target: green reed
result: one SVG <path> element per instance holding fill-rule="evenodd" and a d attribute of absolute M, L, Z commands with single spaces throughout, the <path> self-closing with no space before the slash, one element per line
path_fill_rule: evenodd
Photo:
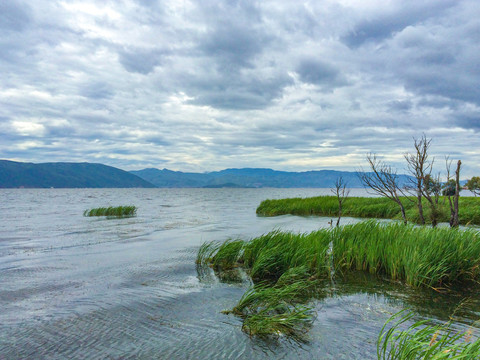
<path fill-rule="evenodd" d="M 407 226 L 397 223 L 383 224 L 372 221 L 330 229 L 324 229 L 305 234 L 297 234 L 289 232 L 274 231 L 248 241 L 228 240 L 224 243 L 212 242 L 201 245 L 197 258 L 197 264 L 210 265 L 218 274 L 243 266 L 255 284 L 242 297 L 232 310 L 227 311 L 243 318 L 245 331 L 251 334 L 277 334 L 287 324 L 298 324 L 300 329 L 305 329 L 305 324 L 313 321 L 312 308 L 305 304 L 313 298 L 318 298 L 322 295 L 321 281 L 328 279 L 335 272 L 340 274 L 352 271 L 366 271 L 376 275 L 402 281 L 414 287 L 427 286 L 438 290 L 455 283 L 477 283 L 480 279 L 480 234 L 472 230 Z"/>
<path fill-rule="evenodd" d="M 267 216 L 275 216 L 287 214 L 307 216 L 312 215 L 338 217 L 338 202 L 336 196 L 320 196 L 309 198 L 296 198 L 272 200 L 265 200 L 261 202 L 256 211 L 258 215 Z M 345 200 L 343 204 L 342 215 L 351 217 L 370 218 L 402 219 L 399 210 L 398 205 L 388 199 L 382 198 L 350 197 Z M 460 224 L 467 225 L 480 225 L 480 198 L 470 197 L 460 197 L 459 202 L 460 211 L 459 216 Z M 401 198 L 406 210 L 407 219 L 415 223 L 419 222 L 418 211 L 414 199 Z M 450 212 L 448 202 L 445 198 L 440 198 L 439 203 L 439 222 L 448 222 L 450 217 Z M 428 222 L 430 218 L 430 208 L 426 200 L 423 205 L 425 214 L 425 218 Z"/>
<path fill-rule="evenodd" d="M 311 308 L 299 305 L 286 309 L 282 309 L 278 312 L 273 308 L 266 309 L 245 318 L 241 329 L 251 336 L 262 336 L 283 335 L 287 335 L 301 340 L 311 326 L 314 317 Z"/>
<path fill-rule="evenodd" d="M 117 207 L 104 207 L 94 208 L 89 210 L 85 210 L 83 215 L 87 217 L 99 216 L 118 217 L 131 217 L 136 215 L 137 208 L 134 206 L 119 206 Z"/>
<path fill-rule="evenodd" d="M 465 331 L 460 331 L 453 329 L 450 322 L 443 324 L 430 325 L 427 320 L 418 321 L 411 325 L 406 329 L 402 329 L 405 323 L 409 321 L 413 318 L 414 314 L 410 312 L 402 311 L 392 316 L 385 324 L 379 335 L 377 342 L 377 355 L 378 359 L 400 360 L 433 359 L 480 359 L 480 339 L 477 334 L 474 338 L 474 329 L 471 328 Z"/>
<path fill-rule="evenodd" d="M 469 281 L 478 281 L 480 273 L 480 234 L 476 231 L 445 228 L 434 228 L 407 226 L 396 223 L 386 225 L 372 221 L 368 221 L 335 229 L 333 233 L 333 251 L 335 270 L 363 270 L 374 274 L 385 275 L 394 280 L 401 280 L 412 286 L 442 287 L 454 283 Z"/>
<path fill-rule="evenodd" d="M 234 314 L 243 318 L 243 330 L 252 335 L 277 335 L 281 333 L 300 335 L 307 326 L 313 322 L 313 314 L 312 309 L 304 304 L 317 293 L 315 289 L 319 279 L 327 278 L 329 273 L 328 249 L 331 240 L 329 232 L 321 231 L 308 234 L 298 234 L 275 231 L 247 242 L 239 240 L 228 240 L 223 243 L 211 242 L 202 245 L 197 256 L 197 264 L 210 264 L 219 274 L 236 267 L 243 266 L 248 272 L 255 284 L 242 297 L 233 309 L 225 312 Z"/>

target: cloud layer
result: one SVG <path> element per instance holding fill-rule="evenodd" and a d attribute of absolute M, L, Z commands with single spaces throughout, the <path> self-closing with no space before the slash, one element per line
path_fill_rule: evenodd
<path fill-rule="evenodd" d="M 40 0 L 33 2 L 10 0 L 0 4 L 0 158 L 23 161 L 80 161 L 99 162 L 125 169 L 155 167 L 189 171 L 206 171 L 232 167 L 269 167 L 281 170 L 342 169 L 353 170 L 363 165 L 366 152 L 375 152 L 400 169 L 404 169 L 403 154 L 412 149 L 412 138 L 425 134 L 433 139 L 432 154 L 437 156 L 440 171 L 444 154 L 463 159 L 465 176 L 480 175 L 480 22 L 480 4 L 477 0 L 375 1 L 258 1 L 182 0 L 64 1 Z"/>

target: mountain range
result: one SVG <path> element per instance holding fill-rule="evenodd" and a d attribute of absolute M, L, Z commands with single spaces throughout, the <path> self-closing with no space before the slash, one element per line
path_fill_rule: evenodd
<path fill-rule="evenodd" d="M 124 188 L 139 187 L 143 188 L 158 187 L 181 188 L 256 188 L 265 187 L 288 188 L 332 188 L 339 177 L 343 178 L 348 187 L 355 188 L 364 187 L 355 172 L 328 170 L 297 172 L 276 171 L 271 169 L 256 168 L 227 169 L 219 171 L 200 173 L 173 171 L 166 169 L 161 170 L 152 168 L 128 172 L 114 167 L 92 163 L 72 163 L 62 162 L 37 164 L 0 160 L 0 188 Z M 406 182 L 409 177 L 405 175 L 399 175 L 401 184 Z"/>
<path fill-rule="evenodd" d="M 151 183 L 128 172 L 117 168 L 95 163 L 68 163 L 62 162 L 37 164 L 0 160 L 0 188 L 48 188 L 52 187 L 57 188 L 126 188 L 141 187 L 146 188 L 155 187 Z"/>
<path fill-rule="evenodd" d="M 252 187 L 256 188 L 261 187 L 292 188 L 322 188 L 334 186 L 336 179 L 341 177 L 348 183 L 348 187 L 363 187 L 355 172 L 350 172 L 327 170 L 300 172 L 294 172 L 276 171 L 271 169 L 255 168 L 227 169 L 219 171 L 203 173 L 193 173 L 173 171 L 166 169 L 161 170 L 152 168 L 130 172 L 159 187 Z"/>

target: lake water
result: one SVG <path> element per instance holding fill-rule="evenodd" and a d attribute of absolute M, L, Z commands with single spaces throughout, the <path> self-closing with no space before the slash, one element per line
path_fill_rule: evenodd
<path fill-rule="evenodd" d="M 232 308 L 249 286 L 248 281 L 241 283 L 222 283 L 211 273 L 198 273 L 195 264 L 198 247 L 205 241 L 233 238 L 249 239 L 275 229 L 305 232 L 328 226 L 329 218 L 284 216 L 268 218 L 255 216 L 255 209 L 262 200 L 289 197 L 307 197 L 331 193 L 329 189 L 13 189 L 0 191 L 0 359 L 91 359 L 95 358 L 128 359 L 148 358 L 170 359 L 376 359 L 376 339 L 383 324 L 392 314 L 404 308 L 413 308 L 419 316 L 445 321 L 464 300 L 464 304 L 455 314 L 455 324 L 460 328 L 480 319 L 478 296 L 474 295 L 465 302 L 464 295 L 444 295 L 428 290 L 414 290 L 398 284 L 379 281 L 364 274 L 332 284 L 327 296 L 315 302 L 316 319 L 304 343 L 299 343 L 287 338 L 269 339 L 251 338 L 241 331 L 241 320 L 235 316 L 222 314 L 221 310 Z M 135 204 L 138 208 L 137 217 L 120 219 L 88 218 L 82 216 L 84 210 L 95 207 L 124 205 Z M 353 189 L 351 196 L 365 195 L 362 189 Z M 346 217 L 342 223 L 352 223 L 361 220 Z"/>

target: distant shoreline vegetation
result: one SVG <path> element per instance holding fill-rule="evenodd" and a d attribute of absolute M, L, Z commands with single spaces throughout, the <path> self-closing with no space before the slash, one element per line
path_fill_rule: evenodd
<path fill-rule="evenodd" d="M 84 211 L 83 215 L 87 217 L 101 216 L 114 217 L 132 217 L 136 215 L 137 207 L 133 206 L 129 206 L 107 207 L 102 207 L 90 209 Z"/>
<path fill-rule="evenodd" d="M 276 216 L 289 214 L 293 215 L 308 216 L 314 215 L 319 216 L 329 216 L 334 217 L 338 216 L 338 199 L 334 196 L 320 196 L 309 198 L 293 198 L 262 201 L 256 210 L 256 213 L 261 216 Z M 371 218 L 392 219 L 401 220 L 401 215 L 397 204 L 386 198 L 348 197 L 343 204 L 342 215 L 345 216 L 364 218 Z M 472 197 L 460 197 L 459 202 L 460 207 L 459 220 L 460 224 L 465 225 L 480 225 L 480 198 Z M 415 203 L 403 197 L 408 222 L 419 223 L 418 211 Z M 439 201 L 439 205 L 440 214 L 439 221 L 448 223 L 450 214 L 448 202 L 445 198 L 441 197 Z M 426 219 L 428 219 L 428 208 L 425 204 Z"/>
<path fill-rule="evenodd" d="M 223 183 L 225 184 L 222 184 L 206 185 L 201 188 L 210 188 L 214 189 L 219 188 L 255 188 L 255 187 L 243 185 L 241 185 L 233 183 Z"/>

